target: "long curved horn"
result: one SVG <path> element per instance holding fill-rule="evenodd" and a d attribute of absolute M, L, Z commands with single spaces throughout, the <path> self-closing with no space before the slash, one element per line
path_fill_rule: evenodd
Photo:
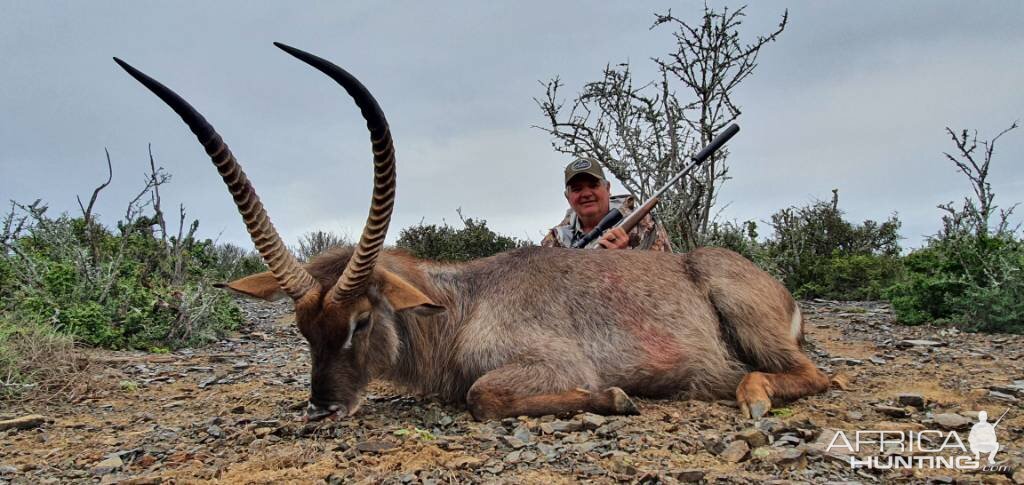
<path fill-rule="evenodd" d="M 286 247 L 270 220 L 254 189 L 232 153 L 221 137 L 199 112 L 170 89 L 116 57 L 114 61 L 167 104 L 182 118 L 204 147 L 231 193 L 253 242 L 280 286 L 293 300 L 298 300 L 318 284 L 315 280 L 296 260 Z"/>
<path fill-rule="evenodd" d="M 368 217 L 356 249 L 331 293 L 332 302 L 340 303 L 362 294 L 384 242 L 391 216 L 395 194 L 395 170 L 394 147 L 388 123 L 378 103 L 370 93 L 355 77 L 331 62 L 306 52 L 275 41 L 276 46 L 327 75 L 343 87 L 354 100 L 367 123 L 373 148 L 374 182 L 371 205 Z"/>

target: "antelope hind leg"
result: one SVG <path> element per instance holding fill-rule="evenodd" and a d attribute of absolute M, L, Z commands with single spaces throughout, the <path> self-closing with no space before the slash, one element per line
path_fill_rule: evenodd
<path fill-rule="evenodd" d="M 772 406 L 772 401 L 783 402 L 828 390 L 830 383 L 826 375 L 816 368 L 810 360 L 804 356 L 802 360 L 794 369 L 784 372 L 773 373 L 759 372 L 751 372 L 744 377 L 737 388 L 736 397 L 742 412 L 745 416 L 756 419 L 765 415 Z"/>
<path fill-rule="evenodd" d="M 521 366 L 507 366 L 491 372 L 478 379 L 466 394 L 467 406 L 476 420 L 494 419 L 524 415 L 533 416 L 569 414 L 579 412 L 589 412 L 605 415 L 630 415 L 639 413 L 637 407 L 621 388 L 614 387 L 593 391 L 580 387 L 562 386 L 557 383 L 536 382 L 551 373 L 549 369 L 538 369 Z M 524 378 L 533 380 L 528 383 L 523 383 Z"/>

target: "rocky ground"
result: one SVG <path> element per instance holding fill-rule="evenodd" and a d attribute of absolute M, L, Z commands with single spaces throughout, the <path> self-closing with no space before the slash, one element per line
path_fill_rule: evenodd
<path fill-rule="evenodd" d="M 290 305 L 244 304 L 251 324 L 238 335 L 207 348 L 164 355 L 117 352 L 95 352 L 96 371 L 83 377 L 81 397 L 69 402 L 35 399 L 0 405 L 0 483 L 278 483 L 282 482 L 449 483 L 494 482 L 522 483 L 611 482 L 675 483 L 680 482 L 935 482 L 1024 483 L 1024 337 L 965 334 L 938 328 L 893 326 L 888 308 L 878 303 L 804 302 L 810 352 L 820 367 L 834 377 L 835 390 L 776 409 L 770 418 L 757 421 L 741 419 L 734 402 L 638 400 L 642 415 L 629 417 L 585 415 L 476 422 L 463 409 L 400 393 L 383 383 L 374 383 L 360 413 L 346 421 L 307 424 L 297 420 L 307 394 L 308 354 L 289 313 Z M 839 431 L 852 437 L 854 430 L 956 430 L 966 443 L 967 431 L 983 409 L 994 419 L 1009 409 L 996 431 L 1002 447 L 997 470 L 967 472 L 925 469 L 880 470 L 852 469 L 845 454 L 827 446 Z"/>

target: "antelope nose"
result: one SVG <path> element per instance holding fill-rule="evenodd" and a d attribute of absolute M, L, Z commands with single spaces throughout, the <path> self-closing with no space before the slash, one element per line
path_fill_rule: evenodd
<path fill-rule="evenodd" d="M 322 406 L 310 400 L 305 410 L 305 418 L 308 420 L 319 420 L 335 413 L 342 407 L 337 404 L 333 404 Z"/>

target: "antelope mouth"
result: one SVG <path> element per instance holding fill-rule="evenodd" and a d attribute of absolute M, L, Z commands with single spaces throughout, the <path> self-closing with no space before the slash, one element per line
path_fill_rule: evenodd
<path fill-rule="evenodd" d="M 353 416 L 361 407 L 361 402 L 358 402 L 350 408 L 341 404 L 331 404 L 324 407 L 317 405 L 310 401 L 307 405 L 302 416 L 302 420 L 308 422 L 327 420 L 338 420 L 344 418 Z"/>

